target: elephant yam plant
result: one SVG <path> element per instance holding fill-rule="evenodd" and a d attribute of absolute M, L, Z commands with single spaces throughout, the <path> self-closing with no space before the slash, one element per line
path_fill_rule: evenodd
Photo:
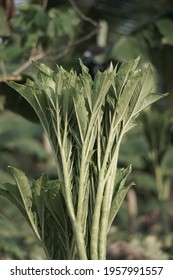
<path fill-rule="evenodd" d="M 142 70 L 138 68 L 139 58 L 121 65 L 118 71 L 111 65 L 104 73 L 98 72 L 93 80 L 89 74 L 87 69 L 80 61 L 82 72 L 79 76 L 73 70 L 69 72 L 58 66 L 53 70 L 42 64 L 34 63 L 37 70 L 37 75 L 34 81 L 28 80 L 25 85 L 9 82 L 8 84 L 21 94 L 30 104 L 34 109 L 49 139 L 56 162 L 57 174 L 57 180 L 50 180 L 46 174 L 35 180 L 29 180 L 22 171 L 10 166 L 9 170 L 17 183 L 13 185 L 8 183 L 1 186 L 0 193 L 15 204 L 28 221 L 49 259 L 90 259 L 94 260 L 106 258 L 106 244 L 108 231 L 131 185 L 126 183 L 126 179 L 131 171 L 131 166 L 119 169 L 117 165 L 120 145 L 124 135 L 135 126 L 135 120 L 139 113 L 152 103 L 163 97 L 163 94 L 154 94 L 154 77 L 150 67 Z"/>

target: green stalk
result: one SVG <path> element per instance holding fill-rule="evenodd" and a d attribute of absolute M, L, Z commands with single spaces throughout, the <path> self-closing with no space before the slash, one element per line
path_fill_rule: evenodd
<path fill-rule="evenodd" d="M 86 157 L 85 144 L 82 145 L 84 145 L 82 151 L 81 161 L 80 172 L 79 186 L 78 193 L 78 198 L 77 215 L 77 221 L 80 223 L 82 223 L 83 205 L 84 201 L 85 187 L 84 189 L 85 182 L 86 162 Z"/>
<path fill-rule="evenodd" d="M 96 101 L 94 105 L 90 120 L 88 126 L 84 142 L 83 143 L 82 154 L 80 171 L 79 188 L 78 200 L 77 213 L 77 220 L 81 222 L 82 225 L 83 205 L 85 198 L 85 186 L 84 188 L 85 182 L 85 177 L 86 167 L 88 171 L 88 166 L 86 166 L 86 161 L 88 161 L 88 155 L 93 149 L 93 143 L 95 141 L 92 141 L 95 136 L 96 131 L 95 130 L 97 123 L 98 116 L 100 112 L 100 109 L 102 105 L 106 95 L 111 85 L 109 82 L 105 89 L 105 84 L 107 81 L 108 77 L 106 76 L 104 77 L 105 81 L 106 82 L 102 84 L 103 90 L 100 87 L 100 93 L 99 93 Z"/>
<path fill-rule="evenodd" d="M 114 187 L 114 184 L 116 175 L 117 165 L 119 153 L 120 144 L 122 140 L 123 134 L 123 130 L 122 130 L 119 136 L 119 138 L 115 148 L 113 156 L 111 162 L 107 171 L 107 175 L 106 178 L 108 176 L 106 185 L 105 189 L 105 193 L 103 198 L 102 209 L 101 219 L 100 223 L 99 240 L 99 259 L 106 259 L 106 245 L 108 229 L 108 223 L 110 210 L 112 199 Z"/>
<path fill-rule="evenodd" d="M 72 197 L 70 185 L 69 175 L 66 161 L 65 156 L 64 150 L 63 146 L 60 146 L 60 151 L 61 155 L 62 163 L 64 174 L 64 192 L 67 209 L 72 225 L 75 238 L 76 242 L 77 250 L 78 250 L 79 258 L 85 260 L 87 259 L 84 237 L 83 237 L 81 224 L 76 221 L 74 206 L 72 201 Z"/>
<path fill-rule="evenodd" d="M 169 186 L 168 185 L 164 183 L 162 169 L 162 167 L 158 165 L 155 168 L 156 185 L 157 187 L 160 204 L 160 212 L 162 224 L 163 230 L 163 234 L 166 235 L 168 234 L 170 230 L 169 221 L 167 210 L 167 203 L 169 196 L 169 191 L 165 190 L 165 188 L 169 188 Z"/>
<path fill-rule="evenodd" d="M 81 224 L 77 223 L 76 220 L 72 222 L 73 226 L 73 230 L 75 238 L 76 244 L 78 255 L 80 260 L 87 260 L 86 248 L 84 238 L 83 236 Z"/>
<path fill-rule="evenodd" d="M 163 195 L 164 191 L 163 187 L 164 188 L 163 180 L 162 169 L 160 165 L 156 165 L 156 167 L 154 163 L 155 176 L 156 180 L 156 185 L 158 193 L 159 199 L 162 200 L 164 199 Z"/>
<path fill-rule="evenodd" d="M 104 157 L 103 161 L 99 174 L 99 178 L 97 190 L 95 205 L 92 221 L 91 238 L 91 258 L 94 259 L 98 259 L 98 247 L 99 229 L 99 225 L 101 213 L 101 207 L 103 199 L 103 195 L 106 182 L 105 177 L 105 173 L 107 162 L 109 157 L 110 151 L 112 144 L 111 144 L 114 131 L 113 126 L 113 121 L 110 128 L 110 129 L 108 141 Z"/>
<path fill-rule="evenodd" d="M 89 154 L 92 150 L 94 141 L 93 140 L 95 137 L 95 131 L 96 123 L 94 123 L 95 119 L 95 115 L 94 117 L 92 116 L 88 127 L 87 132 L 83 145 L 81 159 L 80 173 L 79 186 L 78 200 L 77 213 L 77 220 L 82 226 L 83 222 L 82 217 L 85 216 L 84 209 L 83 204 L 84 206 L 85 194 L 86 191 L 85 186 L 86 177 L 85 174 L 87 173 L 88 169 L 88 162 L 87 164 Z M 86 225 L 83 225 L 83 229 L 85 226 Z"/>
<path fill-rule="evenodd" d="M 169 217 L 167 210 L 167 201 L 165 200 L 160 200 L 160 213 L 162 224 L 162 232 L 164 237 L 166 237 L 169 233 L 170 232 Z"/>
<path fill-rule="evenodd" d="M 98 184 L 98 188 L 96 197 L 94 211 L 92 219 L 91 237 L 91 249 L 90 247 L 91 253 L 91 259 L 94 260 L 98 260 L 98 241 L 99 227 L 101 211 L 101 206 L 103 198 L 103 194 L 104 190 L 105 182 L 103 174 L 101 174 L 100 177 Z"/>
<path fill-rule="evenodd" d="M 106 259 L 106 243 L 107 239 L 108 227 L 109 214 L 112 200 L 114 185 L 116 173 L 118 157 L 118 152 L 117 150 L 117 155 L 115 159 L 116 160 L 113 160 L 115 165 L 110 174 L 106 184 L 104 198 L 103 196 L 102 211 L 100 224 L 99 239 L 99 259 Z"/>
<path fill-rule="evenodd" d="M 82 224 L 78 221 L 76 219 L 75 213 L 72 196 L 70 178 L 70 173 L 68 169 L 68 164 L 66 160 L 65 152 L 64 148 L 67 132 L 67 116 L 65 119 L 65 129 L 62 141 L 61 138 L 60 123 L 60 119 L 61 120 L 59 112 L 59 107 L 58 98 L 56 101 L 56 124 L 53 122 L 54 129 L 57 139 L 61 157 L 62 167 L 63 171 L 64 193 L 64 198 L 66 203 L 67 211 L 69 215 L 75 239 L 77 249 L 78 253 L 80 259 L 86 260 L 87 258 L 85 244 L 85 242 L 82 229 Z"/>
<path fill-rule="evenodd" d="M 162 166 L 157 164 L 153 164 L 154 167 L 154 171 L 156 180 L 156 184 L 158 195 L 160 200 L 165 200 L 166 202 L 169 198 L 170 194 L 170 184 L 169 180 L 164 179 L 163 174 Z"/>
<path fill-rule="evenodd" d="M 107 217 L 109 216 L 109 211 L 108 207 L 109 201 L 109 196 L 108 192 L 105 191 L 104 193 L 102 206 L 101 211 L 101 218 L 99 230 L 99 236 L 98 243 L 99 241 L 98 252 L 98 258 L 101 260 L 105 260 L 106 258 L 106 250 L 107 232 L 108 221 Z M 112 179 L 110 174 L 110 176 L 108 180 L 105 188 L 110 187 L 111 181 Z"/>
<path fill-rule="evenodd" d="M 85 245 L 84 237 L 83 237 L 81 224 L 76 221 L 76 219 L 74 207 L 72 198 L 71 185 L 69 176 L 68 165 L 66 159 L 64 147 L 61 140 L 60 134 L 60 126 L 58 122 L 59 118 L 58 119 L 59 116 L 57 115 L 57 125 L 57 129 L 54 128 L 56 134 L 60 152 L 62 164 L 63 173 L 64 189 L 64 196 L 68 213 L 70 218 L 75 238 L 78 254 L 80 259 L 87 259 Z M 58 114 L 58 110 L 59 108 L 57 107 L 57 113 Z M 58 102 L 57 101 L 57 105 L 58 106 Z"/>

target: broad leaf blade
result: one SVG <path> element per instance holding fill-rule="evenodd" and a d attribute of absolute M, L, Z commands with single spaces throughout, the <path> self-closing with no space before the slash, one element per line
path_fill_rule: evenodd
<path fill-rule="evenodd" d="M 117 77 L 115 77 L 115 83 L 118 95 L 120 96 L 129 78 L 132 71 L 136 71 L 139 61 L 140 58 L 138 57 L 137 59 L 129 61 L 128 63 L 124 63 L 120 66 Z"/>
<path fill-rule="evenodd" d="M 88 123 L 88 113 L 85 105 L 85 101 L 83 96 L 82 93 L 78 94 L 75 93 L 73 99 L 74 101 L 74 105 L 75 113 L 78 125 L 80 136 L 80 137 L 83 143 L 85 137 Z"/>
<path fill-rule="evenodd" d="M 19 192 L 21 196 L 22 202 L 24 206 L 29 222 L 32 228 L 39 240 L 40 240 L 40 238 L 37 227 L 35 224 L 34 217 L 32 211 L 32 202 L 33 198 L 32 196 L 31 185 L 28 179 L 24 173 L 20 170 L 16 169 L 18 168 L 9 167 L 10 172 L 13 176 L 15 180 L 18 187 Z"/>

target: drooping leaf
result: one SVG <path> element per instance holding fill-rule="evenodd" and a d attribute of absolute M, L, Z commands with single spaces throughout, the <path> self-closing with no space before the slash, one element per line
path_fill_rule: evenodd
<path fill-rule="evenodd" d="M 31 185 L 28 179 L 24 173 L 20 170 L 16 169 L 18 168 L 9 167 L 9 170 L 10 172 L 13 176 L 16 182 L 18 188 L 18 192 L 20 193 L 22 203 L 26 212 L 26 215 L 32 228 L 36 235 L 39 240 L 40 238 L 37 228 L 35 224 L 34 217 L 32 211 L 32 201 L 33 199 L 32 194 Z M 11 185 L 10 186 L 11 188 Z"/>

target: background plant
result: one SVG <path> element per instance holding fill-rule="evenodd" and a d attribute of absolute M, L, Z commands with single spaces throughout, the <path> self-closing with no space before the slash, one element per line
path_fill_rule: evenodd
<path fill-rule="evenodd" d="M 158 223 L 159 218 L 163 222 L 160 224 L 158 232 L 164 245 L 167 238 L 170 237 L 170 244 L 172 239 L 170 234 L 171 230 L 172 209 L 172 197 L 171 193 L 172 179 L 172 171 L 173 167 L 172 154 L 172 109 L 163 112 L 162 108 L 151 108 L 141 114 L 140 120 L 142 124 L 136 130 L 131 132 L 121 147 L 120 158 L 121 165 L 132 162 L 134 171 L 131 178 L 136 182 L 138 188 L 136 188 L 137 193 L 138 207 L 139 207 L 137 215 L 140 216 L 144 210 L 145 212 L 147 207 L 141 208 L 141 199 L 148 201 L 148 215 L 155 210 L 156 215 L 154 223 Z M 157 195 L 158 201 L 153 199 Z M 138 152 L 138 156 L 134 156 L 132 156 Z M 140 227 L 139 223 L 137 227 Z"/>

